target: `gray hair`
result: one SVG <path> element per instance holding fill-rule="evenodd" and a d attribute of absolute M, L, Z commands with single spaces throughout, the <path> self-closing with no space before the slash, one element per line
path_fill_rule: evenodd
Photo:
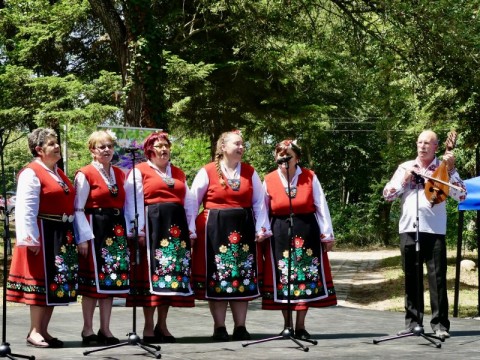
<path fill-rule="evenodd" d="M 37 146 L 43 147 L 45 144 L 47 139 L 51 137 L 53 137 L 57 138 L 57 134 L 56 133 L 53 129 L 47 128 L 37 128 L 30 133 L 27 138 L 28 140 L 28 144 L 30 151 L 34 157 L 38 156 L 36 149 Z"/>

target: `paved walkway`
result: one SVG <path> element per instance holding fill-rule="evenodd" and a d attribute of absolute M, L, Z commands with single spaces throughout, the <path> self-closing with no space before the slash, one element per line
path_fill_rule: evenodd
<path fill-rule="evenodd" d="M 400 255 L 400 250 L 378 250 L 369 252 L 355 251 L 334 251 L 329 253 L 329 257 L 332 269 L 332 273 L 334 278 L 334 283 L 337 295 L 338 305 L 349 307 L 359 307 L 357 303 L 350 298 L 350 291 L 353 286 L 381 283 L 384 280 L 381 275 L 368 271 L 375 268 L 378 263 L 383 259 Z"/>
<path fill-rule="evenodd" d="M 308 352 L 303 352 L 290 338 L 246 345 L 240 342 L 226 342 L 218 343 L 211 340 L 212 322 L 208 307 L 205 302 L 197 302 L 195 308 L 172 308 L 169 315 L 169 328 L 179 341 L 175 344 L 162 344 L 159 353 L 162 359 L 198 359 L 202 360 L 259 359 L 399 359 L 412 358 L 433 359 L 476 358 L 480 357 L 480 326 L 476 320 L 452 318 L 451 338 L 435 347 L 419 335 L 373 345 L 373 341 L 395 333 L 403 327 L 403 314 L 385 311 L 368 310 L 349 307 L 349 288 L 360 281 L 379 281 L 375 277 L 371 278 L 368 271 L 382 257 L 400 255 L 395 252 L 331 252 L 331 260 L 340 306 L 309 310 L 306 326 L 318 345 L 309 345 Z M 57 307 L 54 312 L 49 332 L 65 341 L 64 349 L 36 349 L 24 345 L 29 322 L 28 308 L 24 306 L 8 306 L 6 332 L 2 334 L 11 345 L 12 353 L 34 356 L 38 359 L 101 359 L 117 360 L 154 358 L 139 347 L 130 345 L 84 355 L 84 351 L 96 348 L 83 348 L 79 339 L 82 325 L 81 304 L 65 307 Z M 279 311 L 262 311 L 260 300 L 250 303 L 247 324 L 254 341 L 277 336 L 282 329 L 283 319 Z M 122 340 L 127 340 L 127 334 L 134 330 L 141 336 L 143 325 L 142 309 L 125 308 L 121 301 L 116 301 L 112 316 L 111 326 L 114 334 Z M 227 318 L 227 330 L 232 333 L 233 323 L 229 312 Z M 94 320 L 94 326 L 98 329 L 98 311 Z M 425 326 L 425 332 L 430 332 L 429 327 Z"/>

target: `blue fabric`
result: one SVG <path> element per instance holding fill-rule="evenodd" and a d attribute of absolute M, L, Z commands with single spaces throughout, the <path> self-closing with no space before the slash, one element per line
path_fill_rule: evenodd
<path fill-rule="evenodd" d="M 464 181 L 467 189 L 467 196 L 465 200 L 458 204 L 458 210 L 480 210 L 480 177 L 474 177 L 476 178 L 469 179 Z"/>

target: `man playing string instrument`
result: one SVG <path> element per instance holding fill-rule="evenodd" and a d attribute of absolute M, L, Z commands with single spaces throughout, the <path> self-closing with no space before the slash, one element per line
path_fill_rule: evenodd
<path fill-rule="evenodd" d="M 401 164 L 383 190 L 383 196 L 388 202 L 400 197 L 401 205 L 401 214 L 399 222 L 400 245 L 403 269 L 405 274 L 405 306 L 406 314 L 405 319 L 406 329 L 399 332 L 399 335 L 410 333 L 418 325 L 422 325 L 424 312 L 423 293 L 423 282 L 417 283 L 417 276 L 415 263 L 416 257 L 415 241 L 416 237 L 417 201 L 417 183 L 415 174 L 430 176 L 439 167 L 440 162 L 435 155 L 438 148 L 438 137 L 432 130 L 425 130 L 419 136 L 417 142 L 417 158 Z M 450 337 L 449 331 L 448 306 L 446 279 L 447 262 L 446 257 L 446 203 L 442 202 L 433 206 L 425 196 L 424 185 L 420 184 L 418 188 L 418 217 L 420 254 L 420 264 L 426 263 L 428 276 L 432 317 L 430 324 L 437 337 L 444 338 Z M 449 174 L 449 183 L 456 186 L 449 191 L 449 196 L 459 202 L 466 198 L 465 186 L 455 167 L 455 157 L 451 151 L 447 151 L 443 157 Z M 421 295 L 417 296 L 417 290 Z"/>

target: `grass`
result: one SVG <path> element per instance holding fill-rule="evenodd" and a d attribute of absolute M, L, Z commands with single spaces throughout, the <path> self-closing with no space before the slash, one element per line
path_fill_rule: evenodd
<path fill-rule="evenodd" d="M 361 284 L 352 288 L 349 298 L 349 303 L 365 308 L 404 312 L 404 277 L 401 265 L 401 257 L 399 252 L 398 256 L 389 257 L 383 260 L 371 271 L 374 276 L 382 280 L 373 284 Z M 477 268 L 473 271 L 467 271 L 462 269 L 460 273 L 458 317 L 474 317 L 478 316 L 478 307 L 479 303 L 478 292 L 478 277 Z M 456 251 L 452 250 L 447 252 L 447 287 L 450 309 L 450 313 L 453 315 L 456 266 Z M 424 286 L 425 312 L 430 314 L 430 300 L 426 276 L 424 276 Z M 468 259 L 477 263 L 477 256 L 476 252 L 471 252 L 462 255 L 462 259 Z M 424 266 L 424 274 L 426 274 L 426 270 Z"/>

